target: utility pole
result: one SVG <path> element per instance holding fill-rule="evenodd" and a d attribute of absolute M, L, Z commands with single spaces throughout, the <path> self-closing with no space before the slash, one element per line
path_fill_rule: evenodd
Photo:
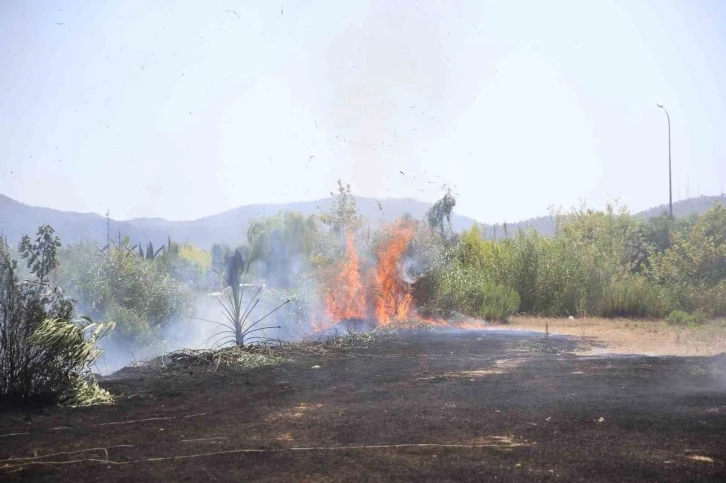
<path fill-rule="evenodd" d="M 672 180 L 671 157 L 671 128 L 670 117 L 668 112 L 665 108 L 663 104 L 659 103 L 656 105 L 663 110 L 666 114 L 668 123 L 668 138 L 669 160 L 669 214 L 671 219 L 673 218 L 672 195 Z"/>

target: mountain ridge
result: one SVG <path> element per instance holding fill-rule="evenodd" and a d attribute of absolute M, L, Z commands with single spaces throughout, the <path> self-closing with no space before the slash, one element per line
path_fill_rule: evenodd
<path fill-rule="evenodd" d="M 318 200 L 269 204 L 261 203 L 241 206 L 213 215 L 187 221 L 170 221 L 159 217 L 124 220 L 110 220 L 111 239 L 129 237 L 132 244 L 152 242 L 156 247 L 165 244 L 169 237 L 176 242 L 190 242 L 203 248 L 210 248 L 213 243 L 226 243 L 234 246 L 244 242 L 249 224 L 253 220 L 287 211 L 295 211 L 307 216 L 315 214 L 327 209 L 332 205 L 333 197 Z M 53 226 L 63 243 L 70 244 L 87 241 L 105 244 L 107 235 L 107 219 L 95 213 L 71 212 L 29 205 L 0 194 L 0 230 L 11 244 L 18 244 L 23 234 L 34 234 L 38 226 L 46 224 Z M 431 204 L 410 198 L 392 198 L 380 199 L 355 196 L 359 212 L 374 225 L 391 222 L 408 213 L 416 219 L 423 219 Z M 705 211 L 718 201 L 726 205 L 726 196 L 702 196 L 673 203 L 675 216 L 686 216 Z M 507 224 L 507 231 L 510 235 L 519 230 L 532 227 L 546 236 L 554 232 L 554 221 L 549 215 Z M 472 218 L 454 213 L 452 217 L 453 228 L 457 231 L 470 228 L 477 221 Z M 503 224 L 486 224 L 486 237 L 504 237 Z M 640 212 L 634 215 L 645 218 L 667 212 L 667 205 L 660 205 Z"/>

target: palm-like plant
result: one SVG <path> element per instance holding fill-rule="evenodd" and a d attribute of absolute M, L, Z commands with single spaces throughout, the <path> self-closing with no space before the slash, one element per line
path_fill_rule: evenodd
<path fill-rule="evenodd" d="M 220 326 L 221 330 L 211 337 L 216 339 L 214 348 L 230 343 L 240 346 L 266 340 L 265 336 L 255 334 L 268 329 L 282 328 L 280 326 L 259 326 L 264 320 L 291 301 L 287 300 L 256 320 L 250 321 L 251 315 L 260 302 L 259 294 L 264 286 L 259 285 L 249 300 L 245 304 L 245 290 L 251 286 L 241 283 L 242 279 L 249 267 L 249 262 L 246 264 L 242 255 L 238 250 L 228 259 L 225 281 L 226 288 L 222 297 L 217 298 L 226 322 L 221 323 L 210 321 Z"/>

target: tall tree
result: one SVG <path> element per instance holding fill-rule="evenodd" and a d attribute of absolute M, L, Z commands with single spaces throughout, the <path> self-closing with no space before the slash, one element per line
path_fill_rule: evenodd
<path fill-rule="evenodd" d="M 46 281 L 48 276 L 58 265 L 57 254 L 57 249 L 62 246 L 59 237 L 53 235 L 55 230 L 49 225 L 45 225 L 38 228 L 37 237 L 33 242 L 27 234 L 23 236 L 20 246 L 20 250 L 22 258 L 27 260 L 27 266 L 38 279 L 42 283 Z"/>
<path fill-rule="evenodd" d="M 347 233 L 354 233 L 363 225 L 363 217 L 358 213 L 355 198 L 351 193 L 350 189 L 350 185 L 343 185 L 342 181 L 338 179 L 338 195 L 331 191 L 330 195 L 334 197 L 332 205 L 329 211 L 322 213 L 319 217 L 322 223 L 329 226 L 333 232 L 340 234 Z"/>
<path fill-rule="evenodd" d="M 443 238 L 446 239 L 453 237 L 453 229 L 451 225 L 451 215 L 456 204 L 456 199 L 448 188 L 445 195 L 430 208 L 427 213 L 427 219 L 429 226 Z"/>

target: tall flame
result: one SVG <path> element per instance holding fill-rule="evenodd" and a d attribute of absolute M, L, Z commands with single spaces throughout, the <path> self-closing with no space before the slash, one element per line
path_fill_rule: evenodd
<path fill-rule="evenodd" d="M 361 263 L 355 247 L 354 235 L 348 234 L 346 238 L 346 256 L 343 263 L 326 272 L 324 277 L 325 289 L 326 313 L 324 320 L 313 323 L 313 330 L 322 331 L 332 328 L 337 322 L 354 319 L 360 319 L 374 322 L 376 326 L 386 326 L 395 322 L 415 318 L 432 325 L 444 325 L 444 321 L 426 318 L 419 315 L 413 305 L 413 298 L 410 286 L 402 278 L 402 263 L 409 245 L 415 234 L 415 226 L 412 222 L 401 221 L 387 229 L 385 238 L 378 246 L 376 265 L 366 272 L 366 277 L 361 277 Z"/>
<path fill-rule="evenodd" d="M 393 227 L 388 237 L 378 251 L 378 261 L 375 271 L 375 279 L 374 283 L 377 296 L 375 302 L 375 315 L 378 325 L 387 325 L 396 320 L 403 320 L 409 317 L 411 313 L 412 297 L 408 286 L 402 281 L 399 273 L 401 269 L 400 264 L 403 256 L 414 233 L 413 227 L 409 224 L 403 222 Z"/>
<path fill-rule="evenodd" d="M 329 286 L 326 295 L 328 317 L 336 321 L 350 319 L 364 319 L 366 315 L 366 301 L 364 289 L 359 270 L 359 258 L 355 248 L 355 242 L 353 234 L 348 234 L 346 238 L 346 259 L 341 269 L 333 278 L 333 285 Z"/>

